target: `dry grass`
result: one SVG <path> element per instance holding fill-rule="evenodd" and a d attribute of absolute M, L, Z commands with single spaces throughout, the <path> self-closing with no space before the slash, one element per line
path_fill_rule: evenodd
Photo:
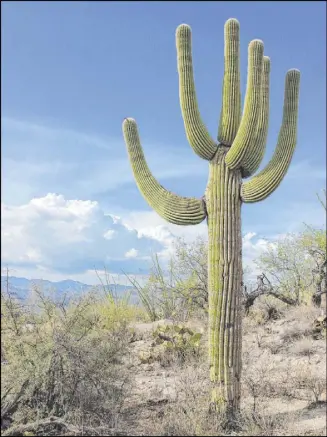
<path fill-rule="evenodd" d="M 183 369 L 183 374 L 176 383 L 177 398 L 170 402 L 160 416 L 160 420 L 153 421 L 149 430 L 149 435 L 170 436 L 215 436 L 219 435 L 224 436 L 232 435 L 247 436 L 263 436 L 286 435 L 283 431 L 286 427 L 286 423 L 290 421 L 292 414 L 281 417 L 277 417 L 274 415 L 266 415 L 260 405 L 254 406 L 249 403 L 243 408 L 242 414 L 236 422 L 234 431 L 225 428 L 225 417 L 216 412 L 211 412 L 208 407 L 210 399 L 210 385 L 207 378 L 207 369 L 203 362 L 201 366 L 192 366 L 191 364 Z M 249 377 L 245 384 L 248 385 L 253 396 L 256 399 L 264 395 L 264 382 L 268 376 L 269 371 L 266 375 L 261 374 L 254 380 Z M 246 396 L 245 390 L 242 395 Z"/>

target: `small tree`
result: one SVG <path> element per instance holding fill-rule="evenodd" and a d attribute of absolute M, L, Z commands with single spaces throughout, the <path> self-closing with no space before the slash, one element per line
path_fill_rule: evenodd
<path fill-rule="evenodd" d="M 307 303 L 310 299 L 316 306 L 320 306 L 321 302 L 321 296 L 326 293 L 326 232 L 322 229 L 317 229 L 307 226 L 305 230 L 298 234 L 289 234 L 276 242 L 269 244 L 267 248 L 255 263 L 265 272 L 258 277 L 258 286 L 247 296 L 249 301 L 253 303 L 254 299 L 264 294 L 273 296 L 290 305 L 298 305 L 302 303 Z"/>
<path fill-rule="evenodd" d="M 314 269 L 312 271 L 315 289 L 312 298 L 312 303 L 316 306 L 320 307 L 322 300 L 322 296 L 327 294 L 327 257 L 326 250 L 327 252 L 326 237 L 326 229 L 314 229 L 313 227 L 306 225 L 306 229 L 302 237 L 303 248 L 307 251 L 312 258 L 315 265 Z M 320 203 L 326 212 L 327 208 L 326 195 L 326 190 L 324 189 L 322 198 L 317 192 L 317 197 Z"/>
<path fill-rule="evenodd" d="M 266 294 L 272 294 L 289 304 L 296 305 L 307 299 L 308 295 L 312 293 L 312 262 L 311 258 L 303 247 L 301 235 L 289 234 L 275 242 L 269 243 L 267 247 L 255 262 L 260 269 L 265 272 L 264 276 L 265 282 L 261 281 L 261 287 L 266 289 Z"/>

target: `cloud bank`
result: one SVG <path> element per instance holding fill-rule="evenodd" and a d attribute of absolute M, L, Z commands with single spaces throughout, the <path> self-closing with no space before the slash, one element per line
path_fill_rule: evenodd
<path fill-rule="evenodd" d="M 63 195 L 48 194 L 44 197 L 32 199 L 29 203 L 19 206 L 10 206 L 2 204 L 1 208 L 2 218 L 1 228 L 2 240 L 2 262 L 16 268 L 34 268 L 72 274 L 78 274 L 94 267 L 101 269 L 105 263 L 110 271 L 118 272 L 122 269 L 129 273 L 134 273 L 147 268 L 149 256 L 152 251 L 159 251 L 163 249 L 161 242 L 150 236 L 140 235 L 137 231 L 126 226 L 121 220 L 104 213 L 96 201 L 66 200 Z"/>
<path fill-rule="evenodd" d="M 7 265 L 17 271 L 27 272 L 29 277 L 49 276 L 59 280 L 64 277 L 88 278 L 89 282 L 96 278 L 94 269 L 103 270 L 104 265 L 113 275 L 120 275 L 123 271 L 129 274 L 147 275 L 153 253 L 158 253 L 164 263 L 174 249 L 174 243 L 179 236 L 189 243 L 199 236 L 206 238 L 207 231 L 205 222 L 197 226 L 183 227 L 168 224 L 154 212 L 137 212 L 121 217 L 104 213 L 97 201 L 83 200 L 66 200 L 63 195 L 50 193 L 43 197 L 35 198 L 22 206 L 1 205 L 2 221 L 1 226 L 2 248 L 2 264 Z M 255 233 L 248 233 L 243 237 L 245 263 L 251 264 L 253 259 L 265 246 L 265 240 L 255 238 Z"/>

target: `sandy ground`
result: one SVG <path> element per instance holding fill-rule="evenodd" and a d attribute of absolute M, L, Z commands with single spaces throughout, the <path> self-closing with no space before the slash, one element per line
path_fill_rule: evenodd
<path fill-rule="evenodd" d="M 243 339 L 243 358 L 244 362 L 243 379 L 249 379 L 259 387 L 260 395 L 256 403 L 267 418 L 277 417 L 284 422 L 282 435 L 326 435 L 326 359 L 326 346 L 324 338 L 305 343 L 301 335 L 292 337 L 293 333 L 297 330 L 298 320 L 290 318 L 269 323 L 262 327 L 247 326 Z M 130 346 L 130 353 L 125 362 L 132 381 L 131 392 L 125 403 L 121 423 L 129 435 L 149 435 L 150 430 L 154 435 L 154 429 L 163 416 L 167 407 L 176 404 L 183 395 L 180 388 L 182 380 L 185 379 L 185 371 L 178 365 L 165 366 L 155 358 L 152 333 L 158 326 L 173 323 L 167 320 L 153 323 L 133 325 L 134 339 Z M 206 384 L 205 362 L 188 370 L 191 384 Z M 314 398 L 309 386 L 313 384 L 313 390 L 317 380 L 322 382 L 325 388 L 320 387 L 318 404 L 311 404 Z M 243 405 L 249 407 L 253 402 L 253 398 L 244 382 Z M 188 323 L 194 331 L 205 333 L 205 327 L 199 322 Z M 276 394 L 265 396 L 269 390 L 264 386 L 273 383 Z M 203 337 L 204 347 L 205 349 L 205 337 Z"/>

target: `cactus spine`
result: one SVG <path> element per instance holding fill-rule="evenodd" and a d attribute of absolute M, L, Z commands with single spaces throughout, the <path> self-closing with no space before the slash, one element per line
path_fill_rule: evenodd
<path fill-rule="evenodd" d="M 241 215 L 241 203 L 258 202 L 268 197 L 282 181 L 289 167 L 296 143 L 300 71 L 291 69 L 286 74 L 283 118 L 275 153 L 267 166 L 249 181 L 241 181 L 256 172 L 264 155 L 268 129 L 269 107 L 269 85 L 270 59 L 263 54 L 264 48 L 261 40 L 250 41 L 248 52 L 248 79 L 243 113 L 241 117 L 239 49 L 239 22 L 235 19 L 230 19 L 225 23 L 224 73 L 222 105 L 217 142 L 212 139 L 200 117 L 194 85 L 190 26 L 183 24 L 177 28 L 176 37 L 180 104 L 188 141 L 196 154 L 209 161 L 209 179 L 203 199 L 181 197 L 166 190 L 154 178 L 145 161 L 135 121 L 129 118 L 123 121 L 123 131 L 134 176 L 139 189 L 150 206 L 167 221 L 181 225 L 195 225 L 207 218 L 209 242 L 208 250 L 209 330 L 209 352 L 210 378 L 213 384 L 212 399 L 215 405 L 233 413 L 240 409 L 241 348 L 241 308 L 240 303 L 242 262 Z"/>

